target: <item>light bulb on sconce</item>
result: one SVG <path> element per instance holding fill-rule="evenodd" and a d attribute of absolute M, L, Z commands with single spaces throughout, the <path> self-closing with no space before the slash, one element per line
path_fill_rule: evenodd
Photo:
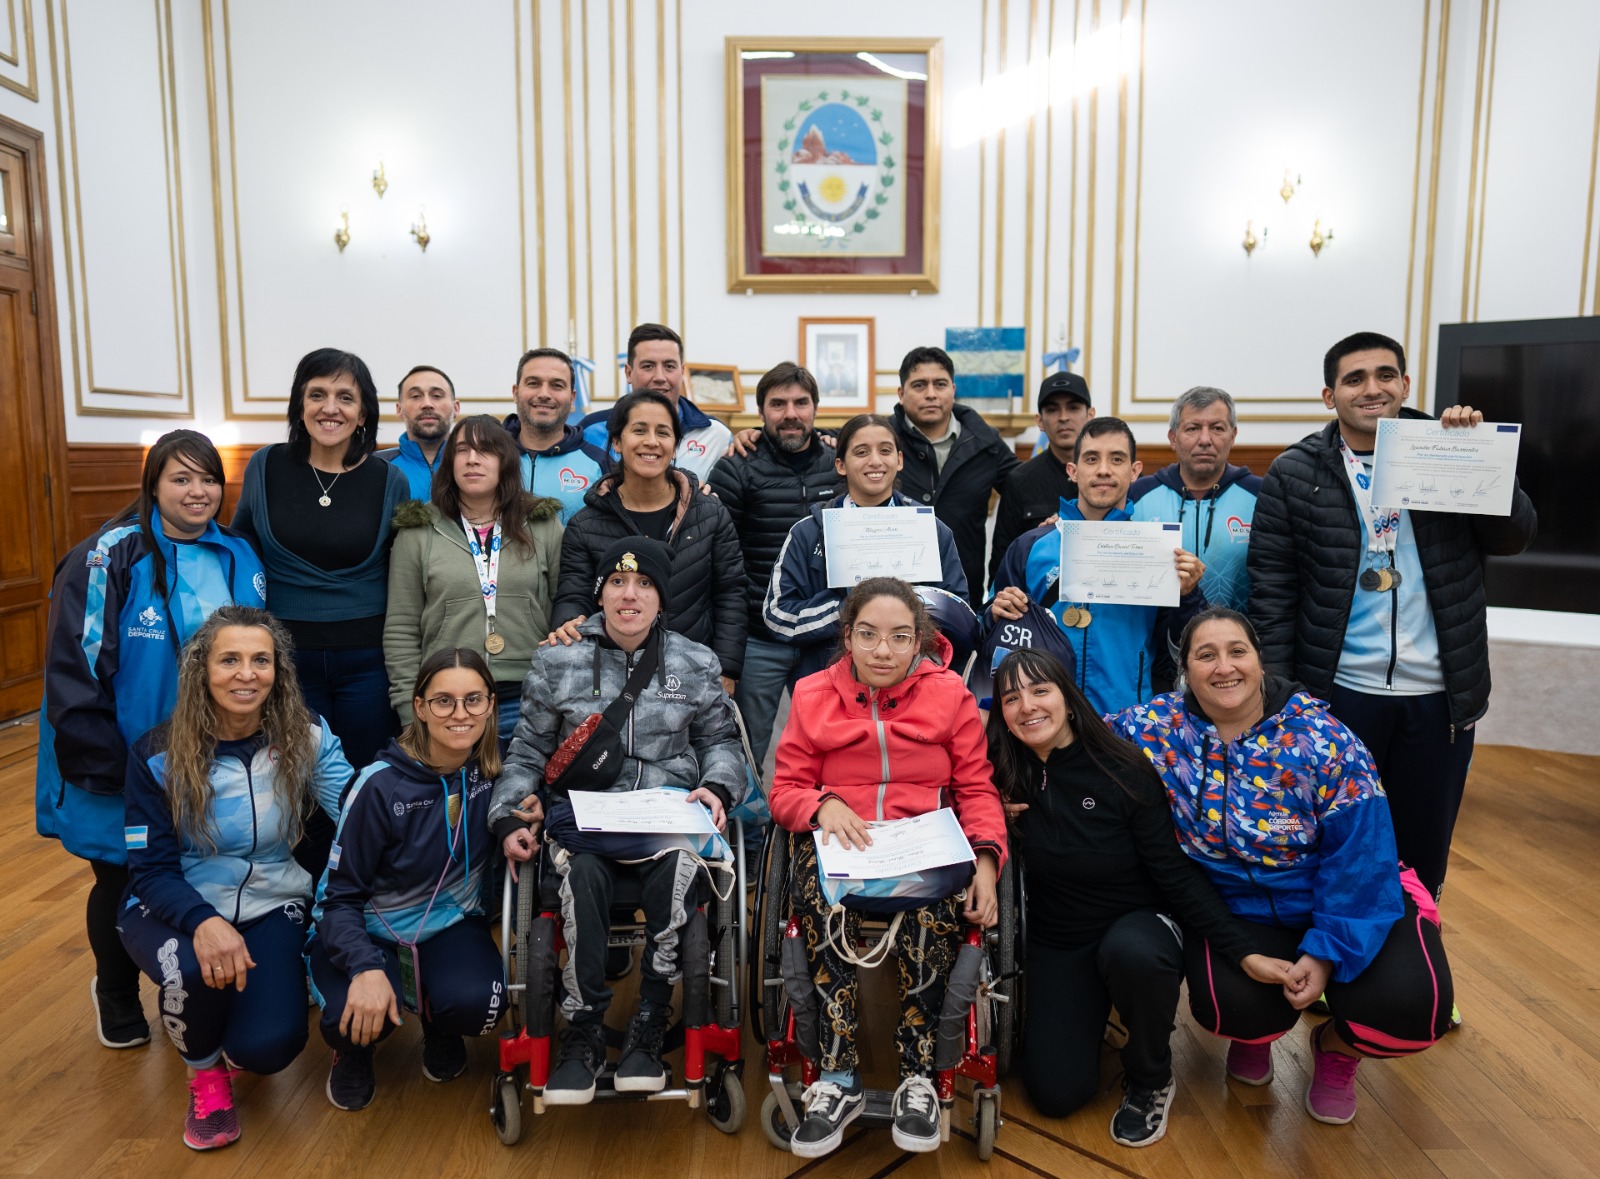
<path fill-rule="evenodd" d="M 350 242 L 348 213 L 346 208 L 341 207 L 338 220 L 335 225 L 333 239 L 341 255 Z"/>
<path fill-rule="evenodd" d="M 1308 244 L 1314 257 L 1320 256 L 1322 249 L 1333 240 L 1334 235 L 1331 227 L 1323 230 L 1320 218 L 1314 221 L 1313 229 Z"/>
<path fill-rule="evenodd" d="M 389 185 L 385 173 L 384 162 L 380 155 L 378 166 L 372 174 L 372 186 L 378 198 L 382 199 Z"/>
<path fill-rule="evenodd" d="M 1251 256 L 1256 248 L 1264 243 L 1269 231 L 1268 227 L 1264 226 L 1258 238 L 1253 229 L 1253 220 L 1248 220 L 1244 236 L 1240 244 L 1247 256 Z"/>
<path fill-rule="evenodd" d="M 426 225 L 425 214 L 425 207 L 419 207 L 417 218 L 410 227 L 410 233 L 424 254 L 431 240 L 431 236 Z"/>
<path fill-rule="evenodd" d="M 1303 182 L 1302 178 L 1297 174 L 1291 182 L 1290 169 L 1285 167 L 1282 185 L 1278 191 L 1278 194 L 1286 204 L 1291 200 L 1297 189 Z"/>

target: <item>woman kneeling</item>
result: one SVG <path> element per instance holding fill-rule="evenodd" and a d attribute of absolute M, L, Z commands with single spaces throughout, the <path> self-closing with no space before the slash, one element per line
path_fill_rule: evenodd
<path fill-rule="evenodd" d="M 1162 777 L 1184 851 L 1202 867 L 1232 911 L 1249 923 L 1251 939 L 1269 955 L 1290 961 L 1290 979 L 1279 987 L 1253 981 L 1203 937 L 1186 938 L 1185 955 L 1191 1010 L 1202 1027 L 1231 1040 L 1226 1071 L 1245 1084 L 1266 1085 L 1274 1078 L 1271 1044 L 1295 1025 L 1302 1011 L 1323 995 L 1334 1018 L 1310 1031 L 1314 1074 L 1304 1101 L 1313 1119 L 1336 1124 L 1352 1121 L 1356 1111 L 1355 1073 L 1362 1057 L 1398 1057 L 1425 1050 L 1447 1030 L 1453 1000 L 1452 981 L 1440 938 L 1436 909 L 1413 873 L 1399 867 L 1389 809 L 1369 752 L 1322 702 L 1263 671 L 1258 636 L 1247 619 L 1233 610 L 1213 607 L 1194 617 L 1181 636 L 1179 658 L 1188 690 L 1159 696 L 1113 717 L 1113 727 L 1142 750 Z"/>
<path fill-rule="evenodd" d="M 983 729 L 974 699 L 947 665 L 952 652 L 911 585 L 893 578 L 872 578 L 854 586 L 839 612 L 845 653 L 830 666 L 796 684 L 789 721 L 778 746 L 770 804 L 775 822 L 791 832 L 794 882 L 812 975 L 825 1011 L 820 1048 L 821 1078 L 803 1094 L 804 1116 L 792 1139 L 792 1151 L 802 1157 L 820 1157 L 839 1146 L 843 1130 L 865 1107 L 856 1046 L 857 984 L 854 964 L 840 954 L 826 930 L 831 905 L 823 893 L 812 831 L 848 847 L 871 844 L 867 821 L 903 819 L 952 805 L 978 860 L 969 886 L 904 913 L 895 928 L 901 1017 L 896 1033 L 901 1078 L 893 1102 L 895 1144 L 907 1151 L 932 1151 L 940 1142 L 939 1105 L 930 1074 L 947 977 L 966 921 L 990 927 L 997 917 L 997 880 L 1006 849 L 1003 813 L 985 752 Z M 860 912 L 847 909 L 843 942 L 852 942 L 859 931 Z"/>
<path fill-rule="evenodd" d="M 500 769 L 491 675 L 480 653 L 467 648 L 448 648 L 426 658 L 415 679 L 411 723 L 358 778 L 347 799 L 319 897 L 316 932 L 306 954 L 322 1011 L 320 1030 L 335 1054 L 325 1093 L 336 1108 L 358 1111 L 370 1103 L 375 1091 L 373 1048 L 402 1022 L 400 1007 L 419 1014 L 423 1036 L 423 1073 L 432 1082 L 452 1081 L 467 1067 L 463 1036 L 489 1034 L 504 1010 L 504 970 L 481 905 L 482 879 L 489 858 L 488 817 L 491 788 Z"/>
<path fill-rule="evenodd" d="M 173 717 L 137 740 L 128 757 L 126 795 L 130 885 L 118 928 L 131 958 L 161 989 L 161 1020 L 184 1062 L 194 1071 L 183 1141 L 196 1151 L 226 1146 L 241 1134 L 230 1083 L 237 1069 L 266 1075 L 283 1070 L 307 1042 L 303 953 L 312 880 L 292 857 L 313 794 L 331 819 L 352 773 L 336 737 L 302 702 L 286 630 L 262 609 L 228 605 L 213 612 L 182 651 Z"/>

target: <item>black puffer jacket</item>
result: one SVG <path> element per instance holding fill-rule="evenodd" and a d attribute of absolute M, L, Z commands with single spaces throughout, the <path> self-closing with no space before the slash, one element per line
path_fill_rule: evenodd
<path fill-rule="evenodd" d="M 896 405 L 892 415 L 905 460 L 898 486 L 903 497 L 916 504 L 931 504 L 937 517 L 952 530 L 968 584 L 969 596 L 975 606 L 982 604 L 987 583 L 986 570 L 987 521 L 990 493 L 1001 490 L 1010 474 L 1021 464 L 1010 445 L 972 408 L 957 403 L 952 410 L 961 430 L 941 472 L 936 468 L 932 444 L 905 416 L 903 408 Z"/>
<path fill-rule="evenodd" d="M 770 641 L 761 613 L 773 566 L 793 524 L 809 516 L 812 504 L 827 501 L 843 491 L 844 480 L 836 473 L 834 449 L 814 434 L 809 450 L 793 456 L 781 451 L 763 431 L 753 454 L 746 459 L 731 454 L 720 459 L 711 472 L 708 483 L 726 507 L 741 541 L 748 587 L 748 624 L 751 632 Z"/>
<path fill-rule="evenodd" d="M 673 555 L 666 621 L 668 628 L 711 649 L 718 657 L 724 675 L 735 680 L 741 674 L 747 629 L 745 569 L 737 533 L 725 507 L 716 496 L 703 494 L 696 476 L 674 468 L 670 473 L 678 488 L 678 508 L 666 542 Z M 595 613 L 597 561 L 612 541 L 635 533 L 635 526 L 620 508 L 615 471 L 601 478 L 585 496 L 585 506 L 571 518 L 563 535 L 559 586 L 552 608 L 552 626 Z"/>
<path fill-rule="evenodd" d="M 1285 450 L 1270 466 L 1257 502 L 1248 550 L 1250 585 L 1249 613 L 1260 634 L 1266 670 L 1298 680 L 1312 692 L 1325 697 L 1333 686 L 1366 539 L 1339 450 L 1336 421 Z M 1513 555 L 1527 548 L 1536 533 L 1537 517 L 1529 497 L 1517 486 L 1508 518 L 1435 512 L 1413 512 L 1411 518 L 1434 621 L 1453 727 L 1462 728 L 1485 713 L 1490 689 L 1483 566 L 1485 555 Z M 1402 408 L 1404 418 L 1426 418 L 1430 415 Z"/>

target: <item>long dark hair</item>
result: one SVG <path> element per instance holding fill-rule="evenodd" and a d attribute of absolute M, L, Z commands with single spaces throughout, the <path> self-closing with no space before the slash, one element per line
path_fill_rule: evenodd
<path fill-rule="evenodd" d="M 1065 701 L 1067 726 L 1094 764 L 1134 799 L 1143 802 L 1162 795 L 1163 786 L 1155 770 L 1137 748 L 1118 737 L 1103 720 L 1059 660 L 1046 651 L 1024 647 L 1011 652 L 1001 662 L 994 675 L 993 704 L 987 723 L 989 754 L 994 767 L 996 783 L 1005 802 L 1031 802 L 1036 795 L 1040 762 L 1036 754 L 1011 732 L 1003 717 L 1002 697 L 1033 683 L 1050 683 L 1059 688 Z"/>
<path fill-rule="evenodd" d="M 429 684 L 441 671 L 460 667 L 479 676 L 490 703 L 485 715 L 485 727 L 471 754 L 484 778 L 498 777 L 502 766 L 498 744 L 497 711 L 493 678 L 482 655 L 470 648 L 447 648 L 435 652 L 423 661 L 416 678 L 413 693 L 413 720 L 399 736 L 398 743 L 407 754 L 422 765 L 430 766 L 430 740 L 422 709 L 416 706 L 425 699 Z M 496 425 L 504 435 L 504 429 L 497 421 Z"/>
<path fill-rule="evenodd" d="M 299 361 L 293 378 L 287 410 L 289 454 L 298 461 L 309 462 L 310 436 L 304 421 L 304 392 L 309 381 L 347 374 L 357 385 L 363 421 L 347 442 L 343 462 L 344 469 L 350 469 L 375 450 L 380 411 L 377 390 L 367 365 L 353 353 L 331 348 L 321 348 L 307 354 Z"/>
<path fill-rule="evenodd" d="M 155 538 L 152 523 L 156 512 L 156 494 L 161 474 L 170 459 L 177 458 L 192 468 L 216 480 L 220 489 L 225 490 L 226 478 L 221 458 L 213 443 L 206 435 L 189 429 L 177 429 L 162 435 L 151 448 L 145 459 L 138 497 L 115 515 L 114 520 L 136 519 L 152 563 L 152 583 L 159 588 L 163 598 L 170 598 L 165 557 Z M 223 506 L 219 497 L 218 512 Z"/>
<path fill-rule="evenodd" d="M 937 659 L 940 634 L 924 602 L 909 583 L 893 577 L 875 577 L 862 580 L 851 589 L 840 609 L 840 652 L 843 657 L 849 658 L 848 636 L 861 610 L 871 601 L 880 597 L 888 597 L 901 603 L 910 611 L 917 640 L 918 654 Z"/>
<path fill-rule="evenodd" d="M 495 509 L 500 519 L 504 539 L 527 554 L 533 551 L 533 539 L 527 527 L 527 520 L 534 498 L 522 487 L 520 453 L 511 435 L 499 420 L 489 415 L 472 415 L 458 420 L 445 443 L 433 476 L 431 502 L 446 521 L 455 521 L 461 513 L 459 490 L 455 482 L 453 465 L 456 452 L 464 446 L 499 459 L 498 481 L 495 494 Z"/>
<path fill-rule="evenodd" d="M 644 389 L 630 392 L 617 400 L 609 416 L 607 446 L 620 454 L 619 441 L 627 427 L 634 411 L 643 404 L 655 404 L 665 410 L 670 421 L 674 439 L 674 448 L 682 444 L 683 428 L 676 406 L 666 395 L 653 390 Z M 620 458 L 613 464 L 611 474 L 614 482 L 620 484 L 624 477 L 624 468 Z"/>

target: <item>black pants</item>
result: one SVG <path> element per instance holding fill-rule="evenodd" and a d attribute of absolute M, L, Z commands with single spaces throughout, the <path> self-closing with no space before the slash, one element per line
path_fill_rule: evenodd
<path fill-rule="evenodd" d="M 1407 896 L 1405 913 L 1394 925 L 1378 955 L 1358 977 L 1345 983 L 1329 981 L 1325 996 L 1341 1040 L 1365 1056 L 1387 1057 L 1410 1055 L 1431 1046 L 1447 1030 L 1453 1002 L 1453 983 L 1437 925 L 1420 917 L 1414 902 Z M 1198 1024 L 1217 1035 L 1252 1043 L 1271 1041 L 1291 1030 L 1301 1015 L 1284 997 L 1281 987 L 1252 981 L 1234 962 L 1213 955 L 1208 942 L 1194 935 L 1186 939 L 1185 960 L 1191 1010 Z M 1297 960 L 1304 930 L 1249 924 L 1250 931 L 1261 952 L 1290 961 Z"/>
<path fill-rule="evenodd" d="M 86 900 L 86 924 L 88 938 L 96 966 L 98 990 L 106 994 L 129 993 L 138 994 L 140 971 L 125 947 L 117 928 L 123 896 L 127 888 L 129 876 L 127 865 L 90 860 L 94 881 Z"/>
<path fill-rule="evenodd" d="M 1334 685 L 1328 696 L 1332 712 L 1356 733 L 1372 754 L 1388 798 L 1400 860 L 1412 869 L 1436 900 L 1442 890 L 1454 828 L 1463 796 L 1475 742 L 1475 729 L 1457 730 L 1452 738 L 1448 699 L 1445 693 L 1416 696 L 1390 696 L 1351 690 Z"/>
<path fill-rule="evenodd" d="M 1131 1084 L 1154 1089 L 1172 1078 L 1170 1043 L 1183 974 L 1183 945 L 1174 927 L 1153 910 L 1143 908 L 1120 917 L 1098 942 L 1066 950 L 1034 944 L 1027 948 L 1026 976 L 1028 989 L 1021 1066 L 1022 1079 L 1033 1104 L 1046 1116 L 1064 1117 L 1093 1100 L 1099 1087 L 1101 1047 L 1109 1011 L 1114 1004 L 1129 1035 L 1120 1057 Z"/>

